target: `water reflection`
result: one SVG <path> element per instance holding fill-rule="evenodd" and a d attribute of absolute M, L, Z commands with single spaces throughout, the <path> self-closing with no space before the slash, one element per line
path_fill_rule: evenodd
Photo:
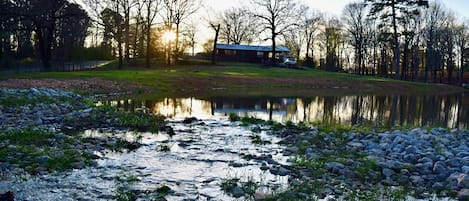
<path fill-rule="evenodd" d="M 203 117 L 218 116 L 235 113 L 241 116 L 252 116 L 266 120 L 272 120 L 282 122 L 291 121 L 296 123 L 301 122 L 333 124 L 355 125 L 388 126 L 396 125 L 405 126 L 439 126 L 453 128 L 469 128 L 469 96 L 462 94 L 455 95 L 429 96 L 322 96 L 307 98 L 214 98 L 207 99 L 187 98 L 166 98 L 158 100 L 122 100 L 116 101 L 110 100 L 102 101 L 101 104 L 112 105 L 123 110 L 130 111 L 141 110 L 145 112 L 157 113 L 170 117 Z"/>

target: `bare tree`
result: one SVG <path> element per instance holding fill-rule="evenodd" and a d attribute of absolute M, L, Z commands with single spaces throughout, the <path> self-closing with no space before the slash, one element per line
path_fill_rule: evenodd
<path fill-rule="evenodd" d="M 322 18 L 320 13 L 318 12 L 309 12 L 307 11 L 303 18 L 302 23 L 304 24 L 303 31 L 304 36 L 306 44 L 306 51 L 305 56 L 307 65 L 309 63 L 310 66 L 314 66 L 314 57 L 315 43 L 317 36 L 319 32 L 319 25 L 321 24 L 321 20 Z"/>
<path fill-rule="evenodd" d="M 277 36 L 284 34 L 289 30 L 293 28 L 297 24 L 298 14 L 299 14 L 298 9 L 297 3 L 293 0 L 251 0 L 252 8 L 251 14 L 260 20 L 259 23 L 260 32 L 265 32 L 269 36 L 272 43 L 272 58 L 275 62 L 276 58 L 276 42 Z"/>
<path fill-rule="evenodd" d="M 425 64 L 426 62 L 425 69 L 425 74 L 424 78 L 427 83 L 429 74 L 430 71 L 434 82 L 436 81 L 436 73 L 439 67 L 438 64 L 440 59 L 438 48 L 438 43 L 440 35 L 439 31 L 443 27 L 444 21 L 446 17 L 446 11 L 443 10 L 441 4 L 435 3 L 430 3 L 429 8 L 425 12 L 425 39 L 426 47 Z"/>
<path fill-rule="evenodd" d="M 186 27 L 184 32 L 183 34 L 185 38 L 185 41 L 187 44 L 191 49 L 191 55 L 194 56 L 195 56 L 195 52 L 196 38 L 197 27 L 195 23 L 191 23 Z"/>
<path fill-rule="evenodd" d="M 465 64 L 464 60 L 468 55 L 465 54 L 467 50 L 469 43 L 469 29 L 467 25 L 468 24 L 462 23 L 463 24 L 459 25 L 455 28 L 455 35 L 456 45 L 458 49 L 459 55 L 459 60 L 460 58 L 459 65 L 460 70 L 459 75 L 459 80 L 460 84 L 463 84 L 464 80 L 464 70 Z"/>
<path fill-rule="evenodd" d="M 257 19 L 250 15 L 246 9 L 240 8 L 233 8 L 225 11 L 222 15 L 222 23 L 220 33 L 220 37 L 225 40 L 227 44 L 240 44 L 244 42 L 249 44 L 253 41 L 257 32 L 256 27 L 257 29 Z"/>
<path fill-rule="evenodd" d="M 146 35 L 146 60 L 145 64 L 147 68 L 150 68 L 150 66 L 151 50 L 150 52 L 152 42 L 151 37 L 151 29 L 153 22 L 155 18 L 158 13 L 158 7 L 160 3 L 160 0 L 145 0 L 144 3 L 146 11 L 146 25 L 145 29 Z"/>
<path fill-rule="evenodd" d="M 124 20 L 123 18 L 123 23 L 124 33 L 123 33 L 125 48 L 125 58 L 126 62 L 129 62 L 130 56 L 130 31 L 131 9 L 136 5 L 136 1 L 132 0 L 117 0 L 120 2 L 123 14 Z"/>
<path fill-rule="evenodd" d="M 216 64 L 216 52 L 217 48 L 216 47 L 219 35 L 220 29 L 221 29 L 220 26 L 222 25 L 218 24 L 214 23 L 216 22 L 210 22 L 210 26 L 215 32 L 215 36 L 213 41 L 212 58 L 212 64 Z"/>
<path fill-rule="evenodd" d="M 342 26 L 340 21 L 336 18 L 332 17 L 325 22 L 325 27 L 322 34 L 323 36 L 323 46 L 325 49 L 325 66 L 322 67 L 326 70 L 338 72 L 342 70 L 341 58 L 341 54 L 344 48 L 343 49 L 344 42 Z"/>
<path fill-rule="evenodd" d="M 343 17 L 344 23 L 346 28 L 345 29 L 350 37 L 350 44 L 354 47 L 355 59 L 355 73 L 365 74 L 365 65 L 364 61 L 365 54 L 370 37 L 371 33 L 369 27 L 371 26 L 369 21 L 366 16 L 366 4 L 362 3 L 351 3 L 346 5 L 343 12 Z"/>
<path fill-rule="evenodd" d="M 396 75 L 395 78 L 400 80 L 400 46 L 399 39 L 398 24 L 397 22 L 401 15 L 409 12 L 413 12 L 416 7 L 423 6 L 428 6 L 428 0 L 369 0 L 365 0 L 372 6 L 370 14 L 376 16 L 380 14 L 382 19 L 386 22 L 387 18 L 391 20 L 392 29 L 393 31 L 394 49 L 394 67 Z"/>
<path fill-rule="evenodd" d="M 200 7 L 200 0 L 163 0 L 163 7 L 165 11 L 163 16 L 165 23 L 171 30 L 175 25 L 175 32 L 176 36 L 175 43 L 175 55 L 179 57 L 180 51 L 180 29 L 182 24 L 186 19 L 197 11 Z"/>

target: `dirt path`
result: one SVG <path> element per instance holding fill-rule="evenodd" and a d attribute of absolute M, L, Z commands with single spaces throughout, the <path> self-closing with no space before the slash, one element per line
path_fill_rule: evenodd
<path fill-rule="evenodd" d="M 15 88 L 50 88 L 66 90 L 71 91 L 76 91 L 96 94 L 99 93 L 118 93 L 122 94 L 129 93 L 134 93 L 138 90 L 145 90 L 144 86 L 137 84 L 119 83 L 119 82 L 107 80 L 99 78 L 79 79 L 62 80 L 56 79 L 51 79 L 47 78 L 45 79 L 9 79 L 0 81 L 0 87 Z"/>

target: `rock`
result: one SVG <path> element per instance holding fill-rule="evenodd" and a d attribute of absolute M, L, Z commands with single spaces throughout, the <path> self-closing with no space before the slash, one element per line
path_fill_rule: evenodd
<path fill-rule="evenodd" d="M 228 165 L 234 167 L 243 167 L 244 165 L 240 163 L 232 162 Z"/>
<path fill-rule="evenodd" d="M 342 170 L 346 167 L 342 164 L 337 162 L 329 162 L 324 165 L 325 169 L 329 171 L 329 172 L 336 173 L 336 174 L 342 172 Z"/>
<path fill-rule="evenodd" d="M 34 122 L 36 126 L 37 125 L 42 125 L 43 123 L 42 119 L 40 118 L 39 118 Z"/>
<path fill-rule="evenodd" d="M 457 195 L 458 200 L 461 201 L 465 201 L 469 200 L 469 189 L 463 189 L 459 191 Z"/>
<path fill-rule="evenodd" d="M 446 180 L 446 183 L 447 181 L 449 187 L 451 190 L 455 190 L 458 189 L 458 181 L 460 173 L 454 173 L 450 175 Z"/>
<path fill-rule="evenodd" d="M 251 127 L 251 131 L 255 133 L 261 133 L 261 131 L 262 131 L 260 126 L 258 125 L 254 125 Z"/>
<path fill-rule="evenodd" d="M 68 136 L 62 133 L 59 133 L 54 136 L 57 140 L 63 139 L 67 137 Z"/>
<path fill-rule="evenodd" d="M 462 172 L 462 173 L 469 174 L 469 166 L 464 166 L 461 168 Z"/>
<path fill-rule="evenodd" d="M 406 147 L 405 150 L 406 152 L 411 154 L 415 154 L 419 151 L 415 146 L 411 145 L 410 145 Z"/>
<path fill-rule="evenodd" d="M 350 142 L 348 143 L 347 144 L 347 145 L 355 149 L 359 150 L 363 150 L 364 146 L 362 143 L 358 142 Z"/>
<path fill-rule="evenodd" d="M 82 169 L 86 167 L 86 164 L 83 162 L 76 162 L 72 164 L 72 167 L 75 169 Z"/>
<path fill-rule="evenodd" d="M 231 192 L 233 197 L 238 198 L 243 197 L 245 193 L 240 187 L 237 186 L 233 188 L 232 187 Z"/>
<path fill-rule="evenodd" d="M 420 159 L 419 158 L 418 163 L 432 163 L 433 165 L 433 160 L 431 158 L 427 157 L 424 157 Z"/>
<path fill-rule="evenodd" d="M 258 201 L 262 201 L 267 199 L 268 195 L 265 193 L 258 191 L 256 191 L 254 195 L 254 200 Z"/>
<path fill-rule="evenodd" d="M 391 178 L 394 174 L 395 176 L 395 172 L 392 170 L 388 168 L 383 168 L 382 173 L 385 177 L 386 178 Z"/>
<path fill-rule="evenodd" d="M 410 176 L 410 180 L 412 183 L 413 184 L 416 186 L 420 186 L 423 185 L 424 181 L 422 178 L 423 177 L 417 176 Z"/>
<path fill-rule="evenodd" d="M 443 176 L 445 179 L 449 174 L 449 173 L 448 169 L 445 164 L 445 163 L 441 161 L 438 161 L 434 164 L 433 169 L 433 173 L 439 175 Z"/>
<path fill-rule="evenodd" d="M 0 162 L 0 170 L 5 170 L 9 168 L 10 167 L 10 163 L 8 162 Z"/>
<path fill-rule="evenodd" d="M 413 164 L 417 163 L 417 155 L 413 154 L 406 154 L 405 156 L 404 154 L 403 160 L 406 162 L 413 163 Z"/>
<path fill-rule="evenodd" d="M 460 159 L 454 158 L 450 158 L 452 159 L 449 159 L 445 161 L 448 166 L 453 167 L 457 167 L 459 168 L 461 164 L 459 160 Z"/>
<path fill-rule="evenodd" d="M 40 163 L 43 164 L 47 163 L 50 159 L 50 157 L 46 155 L 42 155 L 44 156 L 40 156 L 35 159 Z"/>
<path fill-rule="evenodd" d="M 415 166 L 417 170 L 422 175 L 428 175 L 433 173 L 433 162 L 428 162 L 426 163 L 419 163 L 415 165 Z"/>
<path fill-rule="evenodd" d="M 432 187 L 434 189 L 440 191 L 440 190 L 444 190 L 445 186 L 444 184 L 440 182 L 437 182 L 433 184 Z"/>
<path fill-rule="evenodd" d="M 290 174 L 291 172 L 291 171 L 283 167 L 280 167 L 278 170 L 278 175 L 281 176 L 286 176 Z"/>
<path fill-rule="evenodd" d="M 188 117 L 190 118 L 185 118 L 183 121 L 184 124 L 190 124 L 194 122 L 198 121 L 197 118 L 193 117 Z"/>
<path fill-rule="evenodd" d="M 469 176 L 466 174 L 460 174 L 458 178 L 458 184 L 457 184 L 459 188 L 469 188 Z"/>

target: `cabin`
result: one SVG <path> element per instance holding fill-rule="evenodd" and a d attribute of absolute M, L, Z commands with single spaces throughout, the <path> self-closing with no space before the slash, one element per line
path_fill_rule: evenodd
<path fill-rule="evenodd" d="M 222 61 L 246 62 L 255 63 L 262 63 L 269 60 L 271 58 L 272 46 L 255 46 L 249 45 L 227 44 L 216 44 L 216 50 L 217 60 Z M 287 47 L 281 46 L 276 46 L 276 58 L 279 58 L 280 56 L 289 55 L 290 51 Z"/>

